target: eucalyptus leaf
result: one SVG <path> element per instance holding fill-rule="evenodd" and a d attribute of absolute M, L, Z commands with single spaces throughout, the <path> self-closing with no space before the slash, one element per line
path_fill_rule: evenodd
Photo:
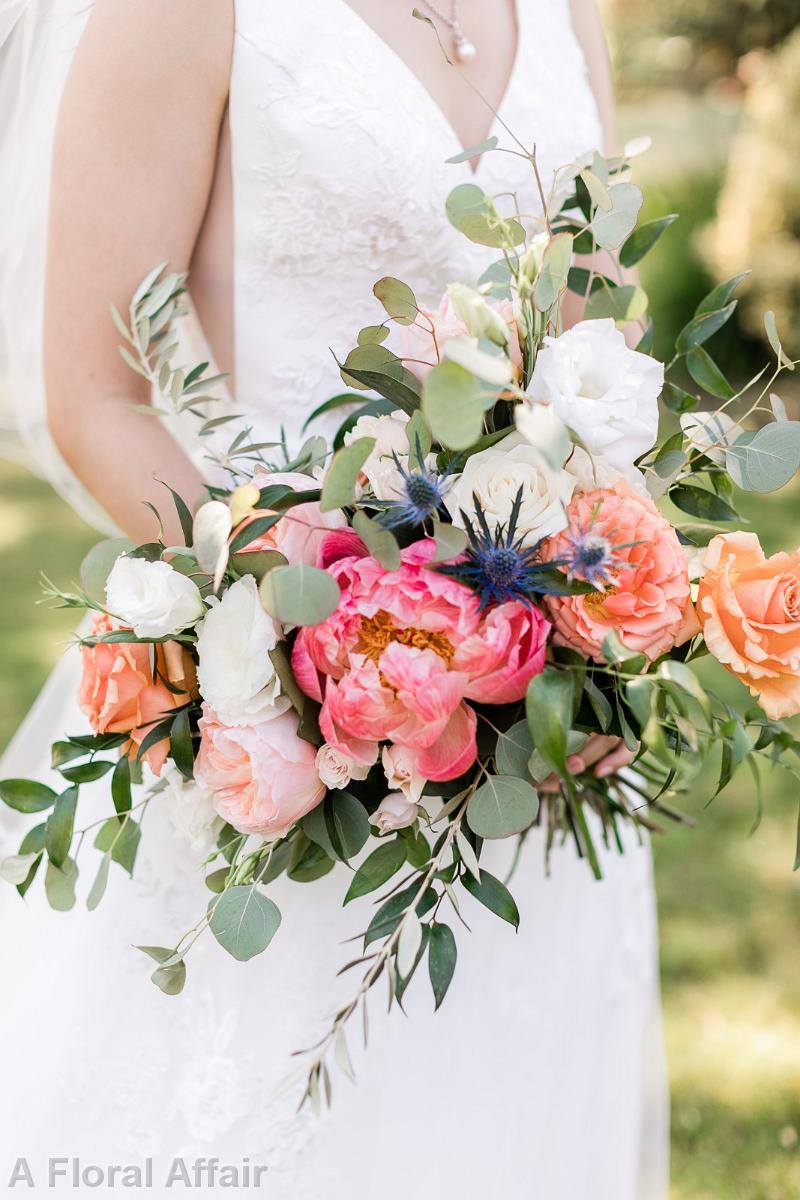
<path fill-rule="evenodd" d="M 369 517 L 364 512 L 360 511 L 355 514 L 353 521 L 353 528 L 364 543 L 370 555 L 376 559 L 386 570 L 395 571 L 401 566 L 400 547 L 394 535 L 377 521 Z"/>
<path fill-rule="evenodd" d="M 636 285 L 624 285 L 609 289 L 602 287 L 591 293 L 586 305 L 585 318 L 592 319 L 612 318 L 619 326 L 642 318 L 648 309 L 648 297 L 642 288 Z"/>
<path fill-rule="evenodd" d="M 94 911 L 99 905 L 104 897 L 108 882 L 111 859 L 110 854 L 106 853 L 102 857 L 98 871 L 87 898 L 86 904 L 89 911 Z"/>
<path fill-rule="evenodd" d="M 413 324 L 417 317 L 418 311 L 417 301 L 411 288 L 401 281 L 393 277 L 387 276 L 377 281 L 373 288 L 373 293 L 383 306 L 389 316 L 399 324 L 407 326 Z"/>
<path fill-rule="evenodd" d="M 567 735 L 572 726 L 574 694 L 574 682 L 571 673 L 547 666 L 542 673 L 532 679 L 528 687 L 526 698 L 526 714 L 535 749 L 552 771 L 564 777 L 568 774 L 566 765 L 567 747 Z"/>
<path fill-rule="evenodd" d="M 88 597 L 100 604 L 105 604 L 105 585 L 112 568 L 119 557 L 135 549 L 134 543 L 123 537 L 106 539 L 96 544 L 91 548 L 82 561 L 80 571 L 81 584 Z"/>
<path fill-rule="evenodd" d="M 735 483 L 745 490 L 760 493 L 772 492 L 782 487 L 792 479 L 800 468 L 800 421 L 775 421 L 763 427 L 754 434 L 749 434 L 737 440 L 735 444 L 727 449 L 725 459 L 727 468 Z"/>
<path fill-rule="evenodd" d="M 528 722 L 521 720 L 499 735 L 495 752 L 496 769 L 503 775 L 515 776 L 521 779 L 528 779 L 528 763 L 534 749 Z"/>
<path fill-rule="evenodd" d="M 469 826 L 477 836 L 487 839 L 501 839 L 521 833 L 530 827 L 537 815 L 539 807 L 538 794 L 531 784 L 523 779 L 510 776 L 489 776 L 469 800 L 466 816 Z"/>
<path fill-rule="evenodd" d="M 498 136 L 493 136 L 482 143 L 472 146 L 445 160 L 449 164 L 458 164 L 469 161 L 495 149 L 498 144 Z"/>
<path fill-rule="evenodd" d="M 279 909 L 256 885 L 232 887 L 218 899 L 212 898 L 209 905 L 211 931 L 220 945 L 239 961 L 247 961 L 265 950 L 280 926 L 281 916 Z"/>
<path fill-rule="evenodd" d="M 264 608 L 281 623 L 296 626 L 313 626 L 326 620 L 336 609 L 340 600 L 340 589 L 335 579 L 327 572 L 305 564 L 299 563 L 284 567 L 277 567 L 266 575 L 260 584 L 259 592 Z"/>
<path fill-rule="evenodd" d="M 559 233 L 550 239 L 545 248 L 541 268 L 535 283 L 533 297 L 536 308 L 543 313 L 549 312 L 565 289 L 573 251 L 573 236 L 569 233 Z"/>
<path fill-rule="evenodd" d="M 686 354 L 693 348 L 702 344 L 710 338 L 727 323 L 737 306 L 737 301 L 732 301 L 723 308 L 716 311 L 702 314 L 693 318 L 680 332 L 676 341 L 676 351 L 680 354 Z"/>
<path fill-rule="evenodd" d="M 731 385 L 715 362 L 702 346 L 696 346 L 686 354 L 686 362 L 687 368 L 694 381 L 707 392 L 719 398 L 727 400 L 732 399 L 736 394 L 735 390 Z"/>
<path fill-rule="evenodd" d="M 77 865 L 73 859 L 67 857 L 60 867 L 48 861 L 45 879 L 45 890 L 50 907 L 57 911 L 65 912 L 71 910 L 75 904 L 75 890 L 79 872 Z"/>
<path fill-rule="evenodd" d="M 375 438 L 365 437 L 357 440 L 337 451 L 330 464 L 325 477 L 320 504 L 321 511 L 326 512 L 346 507 L 353 504 L 357 482 L 363 467 L 376 445 Z"/>
<path fill-rule="evenodd" d="M 443 445 L 453 450 L 463 450 L 469 448 L 480 436 L 483 431 L 485 406 L 483 393 L 478 381 L 468 370 L 454 362 L 444 361 L 431 371 L 424 384 L 422 406 L 435 438 Z"/>
<path fill-rule="evenodd" d="M 608 193 L 612 207 L 608 210 L 598 209 L 591 220 L 591 230 L 597 245 L 603 249 L 612 250 L 618 249 L 631 233 L 636 225 L 643 200 L 643 194 L 637 186 L 628 182 L 620 182 L 610 187 Z"/>

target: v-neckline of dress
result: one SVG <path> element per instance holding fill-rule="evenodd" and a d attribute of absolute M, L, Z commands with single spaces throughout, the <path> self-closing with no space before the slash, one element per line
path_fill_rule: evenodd
<path fill-rule="evenodd" d="M 424 82 L 406 59 L 347 0 L 333 0 L 340 8 L 345 10 L 351 23 L 380 46 L 386 55 L 405 76 L 410 79 L 417 90 L 425 99 L 445 131 L 459 149 L 457 153 L 465 153 L 470 147 L 465 145 L 450 119 Z M 480 141 L 472 144 L 478 145 L 491 139 L 504 125 L 504 116 L 514 94 L 521 63 L 525 31 L 520 0 L 513 0 L 516 36 L 516 43 L 514 57 L 503 94 L 494 112 L 488 129 Z M 481 154 L 475 167 L 467 158 L 463 162 L 469 176 L 473 181 L 478 178 L 486 155 Z M 331 0 L 323 0 L 327 5 Z"/>

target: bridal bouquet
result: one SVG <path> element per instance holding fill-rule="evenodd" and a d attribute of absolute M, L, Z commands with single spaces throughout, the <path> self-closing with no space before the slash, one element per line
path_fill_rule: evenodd
<path fill-rule="evenodd" d="M 49 902 L 59 910 L 74 905 L 79 853 L 91 841 L 101 856 L 88 907 L 100 903 L 111 864 L 133 872 L 146 807 L 166 804 L 206 859 L 209 906 L 196 927 L 173 945 L 141 948 L 157 963 L 152 980 L 168 995 L 181 992 L 190 946 L 205 929 L 241 961 L 265 951 L 282 921 L 269 886 L 280 875 L 307 885 L 338 867 L 343 904 L 376 897 L 355 962 L 360 981 L 307 1061 L 307 1098 L 330 1092 L 329 1053 L 347 1065 L 346 1028 L 382 974 L 397 1002 L 424 963 L 438 1008 L 456 968 L 456 940 L 447 916 L 475 900 L 515 927 L 520 919 L 510 888 L 481 865 L 486 840 L 517 839 L 541 822 L 548 847 L 570 838 L 594 875 L 602 875 L 598 843 L 620 846 L 623 823 L 650 830 L 681 816 L 671 803 L 717 755 L 719 793 L 743 763 L 794 762 L 800 746 L 783 720 L 800 710 L 800 551 L 765 556 L 755 531 L 736 531 L 736 490 L 767 492 L 786 484 L 800 467 L 800 429 L 772 390 L 779 373 L 793 369 L 767 316 L 776 362 L 740 391 L 728 382 L 706 347 L 734 311 L 737 277 L 715 288 L 692 314 L 666 367 L 654 358 L 645 292 L 626 274 L 669 228 L 672 216 L 639 224 L 642 194 L 630 179 L 628 158 L 591 155 L 559 171 L 546 195 L 532 154 L 522 145 L 543 201 L 537 218 L 463 183 L 448 197 L 447 218 L 462 235 L 497 254 L 480 280 L 452 282 L 443 297 L 417 297 L 408 282 L 385 277 L 375 284 L 376 318 L 339 364 L 346 388 L 308 418 L 341 410 L 344 419 L 331 445 L 313 434 L 294 457 L 283 443 L 264 445 L 241 427 L 225 452 L 210 453 L 225 480 L 193 514 L 173 491 L 185 543 L 105 541 L 88 554 L 79 590 L 50 594 L 93 615 L 81 638 L 80 703 L 93 729 L 56 743 L 51 756 L 64 790 L 23 779 L 0 783 L 1 799 L 20 812 L 43 816 L 0 870 L 23 896 L 43 864 Z M 174 366 L 184 280 L 159 268 L 142 283 L 124 320 L 114 312 L 125 359 L 163 396 L 163 410 L 195 413 L 209 445 L 235 416 L 209 416 L 207 363 L 188 371 Z M 638 762 L 625 783 L 581 769 L 580 751 L 591 734 L 622 738 Z M 693 666 L 708 653 L 748 687 L 756 702 L 742 711 L 704 689 Z M 109 815 L 95 826 L 78 827 L 79 789 L 106 777 Z M 562 314 L 569 294 L 579 320 L 565 329 Z M 466 155 L 499 151 L 496 138 Z"/>

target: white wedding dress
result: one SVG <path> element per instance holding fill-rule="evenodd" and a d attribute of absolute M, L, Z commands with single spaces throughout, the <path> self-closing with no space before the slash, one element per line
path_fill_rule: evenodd
<path fill-rule="evenodd" d="M 423 971 L 408 993 L 409 1018 L 387 1010 L 383 986 L 372 997 L 370 1046 L 365 1055 L 350 1037 L 358 1076 L 355 1086 L 336 1070 L 331 1113 L 296 1112 L 297 1093 L 275 1096 L 294 1051 L 315 1041 L 338 998 L 348 997 L 356 979 L 335 974 L 355 953 L 342 942 L 366 927 L 369 899 L 340 909 L 348 875 L 344 866 L 310 886 L 281 879 L 268 890 L 283 911 L 283 925 L 267 953 L 246 965 L 233 961 L 207 936 L 191 952 L 184 995 L 168 999 L 149 982 L 149 963 L 133 944 L 173 944 L 203 913 L 208 896 L 194 857 L 174 835 L 156 801 L 146 815 L 142 848 L 132 884 L 117 868 L 100 909 L 90 915 L 83 904 L 100 855 L 85 846 L 78 906 L 68 916 L 48 910 L 39 879 L 23 904 L 8 885 L 0 893 L 0 1179 L 5 1186 L 16 1158 L 26 1157 L 37 1185 L 23 1194 L 47 1197 L 47 1158 L 79 1156 L 85 1166 L 155 1160 L 152 1197 L 167 1196 L 165 1169 L 175 1156 L 269 1164 L 261 1193 L 273 1200 L 404 1200 L 411 1195 L 448 1200 L 666 1200 L 667 1111 L 659 1010 L 656 921 L 650 850 L 628 835 L 626 855 L 603 853 L 604 880 L 596 883 L 570 846 L 554 850 L 550 878 L 545 877 L 542 831 L 531 831 L 511 886 L 523 917 L 518 935 L 466 896 L 462 909 L 471 934 L 453 919 L 460 959 L 451 991 L 436 1016 Z M 234 188 L 237 406 L 265 439 L 283 425 L 296 445 L 305 414 L 341 387 L 329 348 L 343 356 L 361 326 L 381 319 L 370 288 L 382 274 L 398 275 L 431 304 L 453 278 L 473 281 L 493 256 L 451 229 L 442 210 L 450 187 L 472 179 L 471 167 L 443 161 L 460 149 L 454 131 L 411 70 L 343 0 L 238 0 L 230 101 Z M 500 115 L 523 139 L 535 140 L 544 174 L 600 142 L 600 127 L 565 0 L 519 0 L 519 52 Z M 41 750 L 57 737 L 86 728 L 74 701 L 77 659 L 70 653 L 51 680 L 2 763 L 2 776 L 45 775 Z M 487 190 L 518 190 L 523 212 L 537 203 L 529 168 L 510 155 L 489 155 L 478 166 L 476 181 Z M 0 847 L 9 854 L 33 819 L 0 812 Z M 83 824 L 110 809 L 102 784 L 86 794 Z M 485 865 L 502 876 L 509 848 L 487 845 Z"/>

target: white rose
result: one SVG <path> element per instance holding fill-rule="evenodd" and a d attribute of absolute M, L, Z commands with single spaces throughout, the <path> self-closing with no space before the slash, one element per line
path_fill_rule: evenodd
<path fill-rule="evenodd" d="M 174 768 L 163 777 L 167 784 L 165 795 L 166 808 L 170 822 L 176 834 L 190 845 L 197 854 L 203 857 L 207 856 L 215 846 L 218 835 L 225 823 L 213 806 L 213 793 L 192 780 L 187 780 Z"/>
<path fill-rule="evenodd" d="M 200 591 L 193 581 L 175 570 L 166 562 L 121 556 L 116 561 L 108 577 L 106 587 L 107 606 L 110 613 L 142 638 L 162 638 L 175 634 L 192 625 L 204 615 L 205 607 Z"/>
<path fill-rule="evenodd" d="M 417 818 L 417 805 L 411 802 L 401 793 L 391 793 L 382 800 L 377 810 L 369 818 L 370 822 L 378 828 L 381 833 L 387 833 L 394 832 L 412 825 Z"/>
<path fill-rule="evenodd" d="M 361 780 L 366 779 L 371 766 L 356 763 L 351 757 L 326 742 L 319 750 L 316 757 L 316 766 L 320 778 L 327 788 L 334 790 L 342 789 L 346 787 L 352 779 Z"/>
<path fill-rule="evenodd" d="M 417 769 L 416 763 L 417 759 L 416 753 L 408 748 L 393 744 L 384 747 L 382 751 L 382 762 L 387 782 L 393 792 L 401 792 L 407 800 L 415 805 L 420 801 L 427 780 Z"/>
<path fill-rule="evenodd" d="M 633 478 L 633 462 L 654 445 L 658 429 L 658 400 L 664 380 L 664 365 L 646 355 L 628 348 L 622 333 L 610 319 L 583 321 L 558 337 L 546 337 L 537 358 L 529 390 L 532 400 L 552 403 L 559 417 L 579 436 L 590 452 L 602 455 L 627 478 Z"/>
<path fill-rule="evenodd" d="M 269 655 L 280 639 L 278 625 L 262 608 L 254 578 L 246 574 L 231 586 L 220 599 L 212 599 L 208 613 L 198 629 L 197 649 L 199 658 L 198 677 L 202 696 L 224 724 L 235 726 L 275 717 L 288 710 L 289 700 L 281 695 L 280 683 Z"/>
<path fill-rule="evenodd" d="M 567 524 L 566 509 L 575 488 L 575 479 L 561 467 L 553 468 L 543 455 L 518 434 L 511 434 L 494 446 L 471 456 L 444 500 L 454 524 L 463 527 L 462 509 L 472 521 L 475 513 L 475 496 L 483 510 L 491 530 L 502 524 L 507 529 L 512 507 L 521 488 L 522 498 L 515 535 L 528 547 L 564 529 Z"/>
<path fill-rule="evenodd" d="M 447 292 L 454 312 L 463 323 L 469 335 L 477 339 L 485 338 L 503 347 L 507 345 L 509 338 L 509 327 L 498 311 L 476 290 L 460 283 L 454 283 L 448 286 Z"/>
<path fill-rule="evenodd" d="M 382 500 L 396 500 L 404 496 L 402 478 L 395 461 L 395 454 L 402 467 L 407 468 L 409 452 L 407 429 L 409 418 L 405 413 L 398 411 L 378 416 L 362 416 L 344 438 L 346 446 L 363 437 L 375 438 L 376 444 L 362 469 L 376 498 Z"/>

